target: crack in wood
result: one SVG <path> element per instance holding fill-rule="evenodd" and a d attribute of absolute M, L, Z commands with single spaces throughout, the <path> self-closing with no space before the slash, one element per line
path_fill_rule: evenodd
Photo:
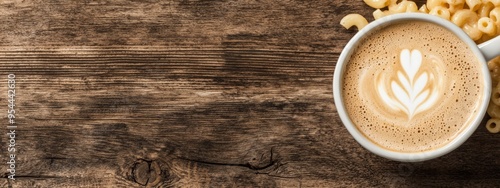
<path fill-rule="evenodd" d="M 248 163 L 238 164 L 240 163 L 226 163 L 212 162 L 200 160 L 190 159 L 181 157 L 177 159 L 179 159 L 191 162 L 199 163 L 204 164 L 211 165 L 226 166 L 230 166 L 243 167 L 248 168 L 254 170 L 262 170 L 267 168 L 275 164 L 271 163 L 263 167 L 259 168 L 253 166 Z"/>
<path fill-rule="evenodd" d="M 186 161 L 204 164 L 210 165 L 225 166 L 242 167 L 257 171 L 265 170 L 277 164 L 277 160 L 273 158 L 273 149 L 271 149 L 271 154 L 269 160 L 267 164 L 261 167 L 250 164 L 250 162 L 244 163 L 230 163 L 214 162 L 199 160 L 186 158 L 184 157 L 178 157 L 177 159 L 185 160 Z"/>

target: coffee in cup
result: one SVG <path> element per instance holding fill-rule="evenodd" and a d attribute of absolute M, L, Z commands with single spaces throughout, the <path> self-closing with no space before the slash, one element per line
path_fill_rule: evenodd
<path fill-rule="evenodd" d="M 345 68 L 342 93 L 346 110 L 356 128 L 372 142 L 386 149 L 401 152 L 420 152 L 427 151 L 442 147 L 450 142 L 469 125 L 478 112 L 484 90 L 483 80 L 485 76 L 482 72 L 482 65 L 466 43 L 449 30 L 436 24 L 422 21 L 402 22 L 371 32 L 354 50 Z"/>

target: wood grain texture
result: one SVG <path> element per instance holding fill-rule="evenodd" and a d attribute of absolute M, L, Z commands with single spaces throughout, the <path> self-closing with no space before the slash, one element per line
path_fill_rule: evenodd
<path fill-rule="evenodd" d="M 6 94 L 7 73 L 16 73 L 18 124 L 16 181 L 7 179 L 6 173 L 0 181 L 0 187 L 343 187 L 347 186 L 368 187 L 465 186 L 494 187 L 500 185 L 500 137 L 487 132 L 483 124 L 463 146 L 442 158 L 420 163 L 403 163 L 387 160 L 370 153 L 354 141 L 340 121 L 333 102 L 332 79 L 336 61 L 343 47 L 356 31 L 343 29 L 338 23 L 345 14 L 357 12 L 369 17 L 372 10 L 361 1 L 225 0 L 138 1 L 134 0 L 95 0 L 75 1 L 5 0 L 0 2 L 0 93 Z M 0 112 L 7 112 L 7 96 L 0 96 Z M 2 146 L 1 161 L 8 160 L 6 148 Z M 8 141 L 6 136 L 0 136 L 1 145 L 6 146 Z M 1 121 L 6 122 L 7 118 L 1 114 Z"/>

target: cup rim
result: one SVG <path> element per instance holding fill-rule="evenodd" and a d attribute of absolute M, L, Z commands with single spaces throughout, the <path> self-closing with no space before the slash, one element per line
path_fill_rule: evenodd
<path fill-rule="evenodd" d="M 454 150 L 464 143 L 475 131 L 484 118 L 489 103 L 492 88 L 489 71 L 487 67 L 487 63 L 483 55 L 475 42 L 460 28 L 451 22 L 440 17 L 421 13 L 401 13 L 383 17 L 370 23 L 356 33 L 351 40 L 347 44 L 342 51 L 336 63 L 333 80 L 333 95 L 336 108 L 342 122 L 348 131 L 361 146 L 375 154 L 391 160 L 406 162 L 418 162 L 433 159 L 444 155 Z M 477 116 L 473 118 L 470 125 L 462 131 L 451 141 L 445 145 L 439 148 L 427 151 L 419 152 L 399 152 L 386 149 L 374 143 L 364 136 L 355 126 L 348 116 L 343 102 L 342 89 L 343 82 L 342 77 L 347 63 L 354 49 L 364 37 L 372 32 L 392 24 L 405 20 L 409 21 L 413 20 L 418 21 L 423 21 L 439 25 L 447 29 L 453 33 L 466 43 L 477 58 L 479 62 L 484 65 L 481 69 L 484 76 L 482 81 L 485 85 L 481 103 L 478 108 Z"/>

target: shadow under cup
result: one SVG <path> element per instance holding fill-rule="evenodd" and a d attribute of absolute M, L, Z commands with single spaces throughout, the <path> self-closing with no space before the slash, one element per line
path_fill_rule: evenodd
<path fill-rule="evenodd" d="M 490 98 L 491 90 L 491 81 L 485 58 L 475 43 L 459 27 L 448 21 L 435 16 L 417 13 L 405 13 L 384 17 L 369 24 L 357 33 L 346 45 L 339 58 L 336 65 L 333 82 L 333 91 L 336 108 L 343 123 L 355 140 L 368 150 L 380 156 L 397 161 L 414 162 L 432 159 L 447 154 L 458 147 L 469 138 L 481 122 L 486 112 Z M 397 40 L 398 36 L 384 39 L 375 39 L 374 34 L 387 30 L 397 31 L 413 23 L 424 23 L 445 31 L 452 35 L 436 36 L 436 38 L 446 43 L 445 37 L 453 37 L 462 42 L 467 50 L 466 54 L 458 53 L 460 49 L 455 50 L 452 45 L 429 45 L 418 48 L 412 48 L 412 41 L 402 41 L 384 46 L 385 41 Z M 394 140 L 400 141 L 401 146 L 414 144 L 416 148 L 420 147 L 419 142 L 413 139 L 428 137 L 437 135 L 435 139 L 447 140 L 442 144 L 432 148 L 424 148 L 424 141 L 421 149 L 411 150 L 406 150 L 402 147 L 392 148 L 382 143 L 390 144 Z M 473 61 L 461 62 L 467 68 L 455 71 L 451 68 L 458 62 L 448 62 L 446 57 L 456 55 L 473 58 Z M 426 29 L 404 31 L 396 34 L 412 36 L 433 36 L 439 33 L 419 33 Z M 462 123 L 455 133 L 446 133 L 448 122 L 461 121 Z M 428 55 L 439 46 L 453 52 L 442 56 Z M 462 94 L 477 95 L 473 100 L 465 101 L 458 101 L 463 99 Z M 343 93 L 348 90 L 356 90 L 357 95 L 353 98 Z M 369 51 L 368 55 L 352 54 L 356 51 Z M 398 50 L 396 55 L 386 55 L 388 50 Z M 446 103 L 448 101 L 460 103 L 460 107 Z M 468 65 L 475 68 L 477 74 L 473 75 Z M 376 45 L 383 46 L 383 48 L 372 48 Z M 471 114 L 466 117 L 458 117 L 464 114 Z M 384 131 L 393 131 L 386 135 Z M 441 84 L 446 87 L 435 87 Z M 445 63 L 435 63 L 441 61 Z"/>

